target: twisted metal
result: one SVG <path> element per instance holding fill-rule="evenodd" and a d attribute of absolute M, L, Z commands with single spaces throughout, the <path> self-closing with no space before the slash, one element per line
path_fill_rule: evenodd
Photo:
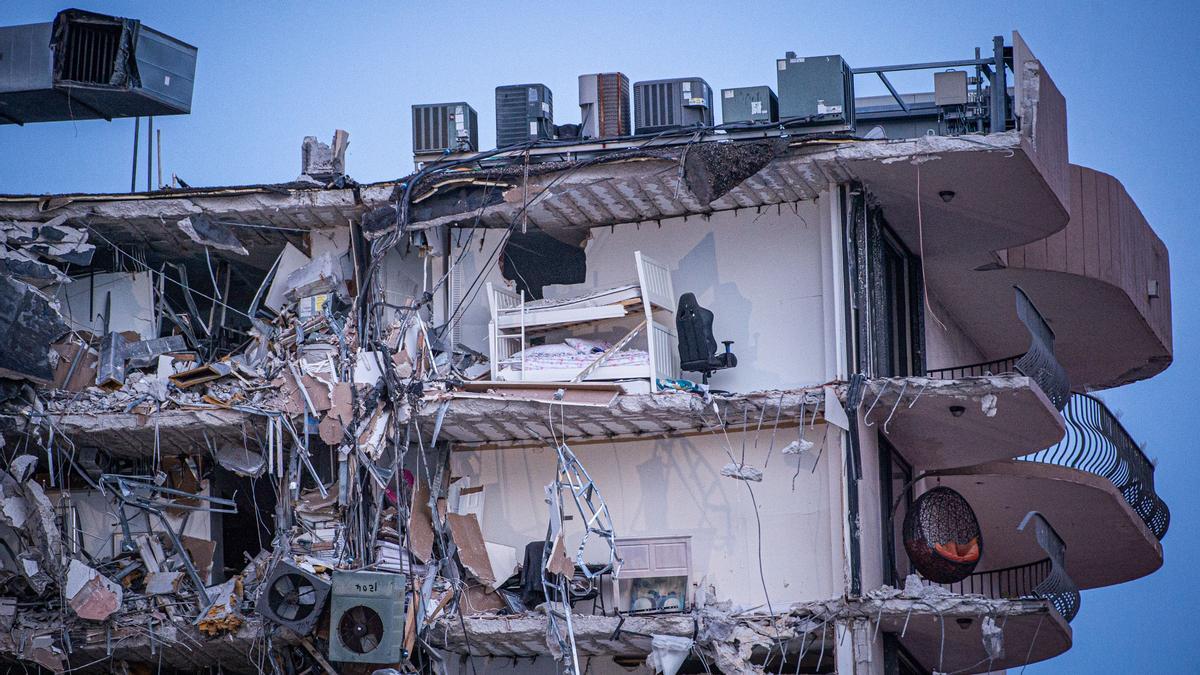
<path fill-rule="evenodd" d="M 1078 614 L 1080 606 L 1080 592 L 1065 571 L 1065 545 L 1049 523 L 1038 512 L 1029 512 L 1017 529 L 1022 532 L 1031 520 L 1035 523 L 1035 533 L 1040 546 L 1046 551 L 1047 557 L 1031 563 L 975 573 L 958 582 L 941 585 L 954 593 L 964 595 L 981 595 L 988 598 L 1017 600 L 1028 599 L 1040 599 L 1051 603 L 1068 623 Z"/>
<path fill-rule="evenodd" d="M 1070 396 L 1070 382 L 1064 367 L 1057 360 L 1054 353 L 1054 332 L 1021 288 L 1014 286 L 1017 315 L 1028 330 L 1031 340 L 1029 349 L 1023 354 L 991 361 L 926 371 L 926 376 L 935 379 L 954 379 L 1006 374 L 1016 372 L 1034 380 L 1057 410 L 1062 411 Z"/>
<path fill-rule="evenodd" d="M 1015 287 L 1017 315 L 1030 333 L 1031 341 L 1029 349 L 1015 364 L 1015 369 L 1022 374 L 1035 380 L 1057 410 L 1062 411 L 1070 396 L 1070 383 L 1065 369 L 1057 360 L 1054 353 L 1054 334 L 1049 325 L 1022 289 Z"/>
<path fill-rule="evenodd" d="M 1065 568 L 1065 557 L 1066 547 L 1061 538 L 1047 520 L 1038 512 L 1030 510 L 1017 529 L 1022 532 L 1031 521 L 1035 524 L 1035 536 L 1040 546 L 1046 551 L 1050 564 L 1050 570 L 1046 575 L 1033 589 L 1033 594 L 1050 602 L 1069 624 L 1079 611 L 1081 598 L 1078 588 L 1068 575 Z"/>
<path fill-rule="evenodd" d="M 1154 487 L 1154 467 L 1130 435 L 1101 400 L 1086 394 L 1074 394 L 1063 412 L 1068 431 L 1057 445 L 1023 457 L 1018 460 L 1061 466 L 1089 472 L 1109 479 L 1121 493 L 1128 504 L 1160 541 L 1170 526 L 1170 513 L 1168 507 L 1156 493 Z"/>

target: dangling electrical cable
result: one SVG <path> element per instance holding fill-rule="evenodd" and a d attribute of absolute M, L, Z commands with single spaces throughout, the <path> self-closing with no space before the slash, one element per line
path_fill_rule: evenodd
<path fill-rule="evenodd" d="M 923 223 L 921 191 L 921 161 L 916 161 L 916 199 L 918 222 L 919 253 L 921 260 L 922 294 L 925 305 L 931 316 L 944 331 L 948 330 L 946 326 L 935 313 L 929 298 L 928 285 L 926 279 L 926 259 L 923 240 Z"/>

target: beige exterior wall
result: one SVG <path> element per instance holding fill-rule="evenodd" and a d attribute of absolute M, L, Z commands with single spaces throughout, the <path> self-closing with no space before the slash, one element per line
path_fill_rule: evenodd
<path fill-rule="evenodd" d="M 674 439 L 575 444 L 572 448 L 607 502 L 617 537 L 691 536 L 692 582 L 715 586 L 718 599 L 731 599 L 747 608 L 766 603 L 758 568 L 758 526 L 751 497 L 744 482 L 719 474 L 730 460 L 727 451 L 740 460 L 744 444 L 746 465 L 764 469 L 764 481 L 751 483 L 762 527 L 762 571 L 772 606 L 778 611 L 790 603 L 841 596 L 843 580 L 841 430 L 821 424 L 803 431 L 821 457 L 813 471 L 794 455 L 782 455 L 779 449 L 797 437 L 797 427 L 777 429 L 773 450 L 769 420 L 761 431 L 729 434 L 712 433 Z M 453 476 L 469 476 L 475 485 L 484 485 L 481 524 L 485 539 L 523 550 L 527 543 L 545 538 L 548 516 L 543 487 L 555 477 L 557 455 L 552 448 L 466 451 L 454 451 L 451 462 Z M 579 545 L 579 516 L 566 524 L 571 552 Z M 604 562 L 600 550 L 589 545 L 589 561 Z"/>

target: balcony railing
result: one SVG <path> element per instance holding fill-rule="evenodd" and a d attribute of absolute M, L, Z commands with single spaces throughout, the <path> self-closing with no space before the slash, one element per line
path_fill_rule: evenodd
<path fill-rule="evenodd" d="M 1029 331 L 1031 343 L 1025 354 L 992 361 L 927 371 L 926 376 L 935 379 L 953 379 L 1002 374 L 1016 372 L 1033 379 L 1057 410 L 1062 411 L 1070 395 L 1070 384 L 1065 370 L 1054 355 L 1054 333 L 1027 295 L 1018 287 L 1014 286 L 1017 315 Z"/>
<path fill-rule="evenodd" d="M 1020 458 L 1021 460 L 1067 467 L 1089 472 L 1109 479 L 1121 493 L 1128 504 L 1159 540 L 1169 530 L 1170 510 L 1156 493 L 1154 487 L 1154 466 L 1111 411 L 1097 398 L 1084 394 L 1074 394 L 1063 412 L 1067 423 L 1067 433 L 1057 445 Z"/>
<path fill-rule="evenodd" d="M 1031 512 L 1020 525 L 1021 530 L 1032 521 L 1035 525 L 1035 536 L 1048 557 L 1028 564 L 975 573 L 959 582 L 942 585 L 952 592 L 965 595 L 972 594 L 995 599 L 1040 599 L 1051 603 L 1067 622 L 1072 621 L 1080 609 L 1080 594 L 1074 583 L 1065 572 L 1065 545 L 1051 526 L 1039 513 Z"/>
<path fill-rule="evenodd" d="M 1021 359 L 1020 355 L 998 360 L 927 371 L 927 378 L 950 380 L 971 377 L 978 377 L 998 375 L 1016 372 L 1016 363 Z"/>

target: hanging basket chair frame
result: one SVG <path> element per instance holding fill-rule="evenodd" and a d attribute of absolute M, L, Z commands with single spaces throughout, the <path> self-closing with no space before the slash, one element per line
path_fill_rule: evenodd
<path fill-rule="evenodd" d="M 903 523 L 903 539 L 904 547 L 913 566 L 925 578 L 938 584 L 947 584 L 959 582 L 971 575 L 982 558 L 985 546 L 977 517 L 967 500 L 951 488 L 939 485 L 920 495 L 909 507 Z"/>

